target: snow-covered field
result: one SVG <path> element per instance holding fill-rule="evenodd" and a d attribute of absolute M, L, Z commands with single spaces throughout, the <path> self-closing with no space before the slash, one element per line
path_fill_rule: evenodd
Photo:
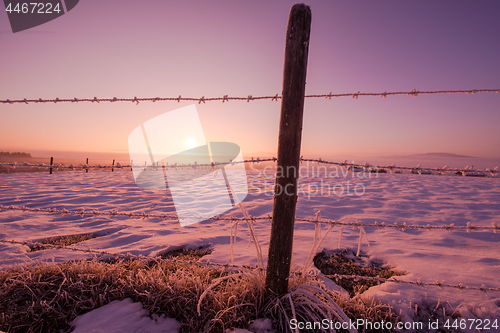
<path fill-rule="evenodd" d="M 384 222 L 389 225 L 395 222 L 417 225 L 450 225 L 463 226 L 470 222 L 478 226 L 490 226 L 494 222 L 500 225 L 500 179 L 402 174 L 382 174 L 364 177 L 360 174 L 338 174 L 310 169 L 301 179 L 296 216 L 302 218 L 312 218 L 319 209 L 323 219 L 337 220 L 345 216 L 352 216 L 362 223 Z M 42 239 L 55 236 L 88 233 L 95 233 L 100 236 L 72 246 L 110 252 L 152 256 L 183 247 L 194 248 L 211 245 L 215 251 L 202 259 L 222 263 L 230 262 L 230 234 L 232 222 L 225 220 L 210 220 L 184 227 L 174 220 L 144 219 L 131 219 L 124 217 L 101 217 L 10 211 L 0 211 L 0 239 L 21 241 Z M 361 250 L 376 259 L 407 273 L 400 279 L 412 281 L 433 282 L 440 281 L 468 286 L 495 288 L 500 287 L 500 234 L 488 231 L 404 230 L 365 228 L 371 247 L 363 244 Z M 0 205 L 26 206 L 32 208 L 53 208 L 75 210 L 117 211 L 162 214 L 175 212 L 172 200 L 167 191 L 141 189 L 134 184 L 133 174 L 129 170 L 73 172 L 0 174 Z M 416 303 L 419 307 L 446 302 L 465 318 L 483 318 L 500 319 L 500 291 L 482 291 L 389 283 L 384 283 L 369 290 L 366 294 L 391 303 L 403 313 L 403 318 L 412 319 Z M 272 192 L 273 172 L 268 168 L 265 173 L 260 169 L 248 170 L 249 194 L 243 204 L 252 216 L 271 215 L 273 202 Z M 63 249 L 46 250 L 28 253 L 25 245 L 0 243 L 0 269 L 38 259 L 60 261 L 89 257 L 91 254 Z M 296 221 L 293 257 L 293 265 L 303 265 L 313 244 L 314 224 Z M 234 264 L 257 265 L 254 245 L 248 246 L 249 233 L 246 224 L 240 221 L 234 253 Z M 256 223 L 255 228 L 265 256 L 267 256 L 271 221 L 264 220 Z M 356 251 L 358 246 L 359 229 L 344 228 L 341 245 Z M 340 226 L 336 226 L 326 238 L 322 248 L 334 250 L 338 247 Z M 240 209 L 234 208 L 221 216 L 243 217 Z"/>

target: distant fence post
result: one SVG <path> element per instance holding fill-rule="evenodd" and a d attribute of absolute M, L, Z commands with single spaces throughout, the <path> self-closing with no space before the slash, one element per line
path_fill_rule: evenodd
<path fill-rule="evenodd" d="M 278 170 L 276 180 L 274 199 L 273 212 L 266 280 L 266 286 L 270 292 L 279 295 L 287 294 L 288 289 L 288 278 L 290 273 L 297 192 L 298 175 L 300 160 L 300 152 L 306 77 L 311 20 L 311 12 L 309 7 L 303 4 L 295 4 L 290 11 L 286 39 L 280 123 L 277 166 Z"/>
<path fill-rule="evenodd" d="M 115 159 L 113 159 L 112 166 L 111 172 L 112 171 L 113 172 L 114 171 Z"/>
<path fill-rule="evenodd" d="M 50 162 L 50 169 L 49 173 L 52 174 L 53 172 L 53 167 L 52 169 L 53 161 L 53 157 L 51 157 Z"/>
<path fill-rule="evenodd" d="M 86 158 L 86 173 L 88 173 L 88 164 L 89 160 L 90 159 Z"/>

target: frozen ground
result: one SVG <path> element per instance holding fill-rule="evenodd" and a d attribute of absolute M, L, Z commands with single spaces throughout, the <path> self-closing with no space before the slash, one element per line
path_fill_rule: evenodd
<path fill-rule="evenodd" d="M 476 225 L 489 226 L 495 221 L 499 225 L 500 179 L 400 174 L 382 174 L 359 178 L 357 174 L 335 174 L 322 169 L 321 174 L 303 173 L 297 208 L 297 217 L 312 218 L 319 209 L 323 219 L 337 219 L 349 215 L 363 223 L 384 222 L 389 225 L 395 222 L 420 225 L 451 225 L 462 226 L 470 222 Z M 169 220 L 96 217 L 8 211 L 1 211 L 0 216 L 0 239 L 21 241 L 42 239 L 49 237 L 93 232 L 101 236 L 72 246 L 118 253 L 128 253 L 152 256 L 182 247 L 213 246 L 214 252 L 203 260 L 223 263 L 230 262 L 229 239 L 231 225 L 229 221 L 206 221 L 182 228 L 177 221 Z M 362 251 L 374 258 L 407 273 L 402 280 L 429 282 L 443 281 L 447 283 L 496 288 L 500 286 L 500 235 L 487 230 L 474 232 L 437 230 L 429 231 L 365 228 L 371 247 L 363 244 Z M 136 186 L 131 171 L 117 170 L 113 173 L 108 171 L 39 173 L 21 174 L 0 174 L 0 204 L 41 208 L 158 213 L 176 213 L 167 191 L 142 189 Z M 415 305 L 435 307 L 437 302 L 449 302 L 452 308 L 466 318 L 483 318 L 500 319 L 500 291 L 486 292 L 448 288 L 412 286 L 404 284 L 386 283 L 370 289 L 366 294 L 391 303 L 409 320 L 414 319 Z M 253 217 L 272 213 L 272 185 L 275 177 L 270 170 L 248 170 L 249 194 L 243 204 Z M 27 253 L 27 246 L 0 243 L 0 267 L 4 268 L 37 259 L 59 261 L 88 257 L 89 254 L 60 249 Z M 296 221 L 294 243 L 293 264 L 299 266 L 304 263 L 313 243 L 314 225 Z M 240 221 L 234 253 L 236 265 L 256 265 L 255 247 L 248 247 L 248 227 Z M 270 230 L 270 221 L 258 221 L 256 227 L 263 254 L 267 255 Z M 342 246 L 357 250 L 359 231 L 345 228 L 342 239 Z M 337 249 L 340 227 L 336 226 L 327 237 L 322 247 L 326 249 Z M 235 208 L 223 215 L 241 217 L 241 212 Z"/>

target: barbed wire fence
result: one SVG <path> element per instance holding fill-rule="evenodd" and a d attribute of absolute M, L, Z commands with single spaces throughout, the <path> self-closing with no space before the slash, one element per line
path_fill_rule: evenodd
<path fill-rule="evenodd" d="M 176 97 L 130 98 L 101 98 L 45 99 L 11 99 L 0 100 L 4 104 L 61 103 L 72 103 L 89 102 L 93 103 L 108 102 L 130 102 L 138 104 L 141 102 L 180 101 L 198 102 L 198 104 L 214 101 L 219 101 L 223 103 L 231 101 L 247 101 L 267 100 L 276 101 L 281 100 L 282 96 L 277 94 L 266 96 L 258 96 L 234 97 L 227 95 L 220 97 L 184 97 L 180 95 Z M 468 222 L 466 226 L 444 225 L 416 225 L 395 222 L 394 224 L 376 223 L 361 223 L 356 220 L 329 220 L 297 218 L 295 220 L 300 222 L 313 223 L 317 226 L 321 224 L 338 225 L 342 227 L 349 226 L 360 229 L 360 247 L 363 228 L 368 227 L 375 227 L 382 230 L 389 228 L 401 230 L 411 229 L 432 231 L 441 230 L 452 231 L 459 230 L 468 232 L 479 231 L 492 231 L 496 233 L 500 230 L 500 226 L 494 222 L 489 226 L 479 226 Z M 0 205 L 0 211 L 13 211 L 35 213 L 88 216 L 123 217 L 149 219 L 154 218 L 164 220 L 178 220 L 179 216 L 175 214 L 159 214 L 112 211 L 82 211 L 52 208 L 32 208 L 24 206 L 6 206 Z M 500 89 L 441 90 L 423 91 L 413 89 L 409 91 L 398 91 L 377 93 L 363 92 L 334 94 L 332 92 L 325 94 L 306 95 L 305 98 L 322 98 L 330 100 L 334 98 L 349 97 L 356 99 L 360 97 L 382 97 L 402 95 L 417 97 L 421 95 L 450 94 L 471 94 L 492 92 L 500 93 Z M 320 159 L 307 159 L 301 158 L 301 162 L 314 162 L 320 164 L 329 164 L 348 168 L 352 171 L 369 172 L 377 173 L 381 170 L 405 170 L 418 171 L 433 171 L 443 174 L 447 172 L 460 172 L 465 176 L 467 172 L 476 172 L 471 168 L 467 167 L 463 169 L 443 167 L 428 168 L 387 165 L 375 165 L 328 161 Z M 0 243 L 5 243 L 42 246 L 44 248 L 64 248 L 69 250 L 117 257 L 149 259 L 203 265 L 210 265 L 240 269 L 256 269 L 265 270 L 264 268 L 213 263 L 185 261 L 176 259 L 162 259 L 126 254 L 112 253 L 105 251 L 78 248 L 73 246 L 63 246 L 5 239 L 1 239 Z M 323 276 L 334 279 L 342 279 L 367 280 L 379 283 L 387 282 L 409 284 L 419 286 L 433 286 L 482 291 L 500 291 L 500 287 L 496 288 L 482 286 L 478 287 L 459 284 L 448 284 L 443 281 L 429 282 L 403 280 L 393 277 L 389 279 L 352 275 L 333 274 Z M 93 165 L 85 164 L 81 166 L 44 164 L 20 163 L 0 163 L 0 166 L 10 167 L 14 168 L 18 167 L 68 169 L 78 170 L 128 168 L 133 169 L 134 164 L 126 165 Z M 244 218 L 224 217 L 216 216 L 207 220 L 229 220 L 235 222 L 242 220 L 272 220 L 271 215 L 257 217 L 249 216 Z M 239 163 L 276 162 L 276 158 L 260 159 L 253 158 Z M 210 167 L 214 165 L 181 165 L 168 167 Z M 494 177 L 498 177 L 498 167 L 492 170 L 484 169 Z"/>
<path fill-rule="evenodd" d="M 374 165 L 367 163 L 360 164 L 356 163 L 340 162 L 324 160 L 320 158 L 316 159 L 301 158 L 302 163 L 306 162 L 344 167 L 353 172 L 385 173 L 389 170 L 389 172 L 405 170 L 421 175 L 430 174 L 427 172 L 437 172 L 432 175 L 443 175 L 451 173 L 457 173 L 464 175 L 491 177 L 497 177 L 500 172 L 498 166 L 492 169 L 488 168 L 484 169 L 474 169 L 473 167 L 457 168 L 452 168 L 447 166 L 439 167 L 403 166 L 398 166 L 394 164 L 386 165 Z M 153 165 L 140 165 L 128 164 L 124 165 L 119 163 L 111 165 L 100 165 L 102 164 L 90 165 L 85 164 L 79 165 L 73 165 L 36 163 L 31 163 L 3 162 L 0 166 L 14 168 L 32 168 L 45 169 L 49 168 L 65 170 L 96 170 L 144 168 L 156 168 L 160 169 L 163 167 L 157 164 Z M 241 161 L 228 161 L 227 163 L 201 164 L 191 164 L 169 165 L 165 166 L 166 170 L 175 168 L 182 169 L 193 169 L 231 164 L 251 163 L 253 164 L 257 163 L 276 162 L 277 158 L 253 158 Z"/>
<path fill-rule="evenodd" d="M 90 102 L 94 103 L 107 102 L 132 102 L 138 104 L 142 102 L 173 101 L 179 102 L 186 101 L 198 102 L 198 104 L 214 101 L 220 101 L 224 102 L 235 101 L 245 101 L 247 102 L 261 100 L 267 100 L 276 101 L 281 100 L 282 96 L 278 94 L 265 96 L 255 96 L 249 95 L 245 97 L 236 97 L 225 95 L 221 97 L 183 97 L 180 95 L 177 97 L 154 97 L 140 98 L 136 97 L 132 98 L 119 98 L 115 97 L 111 98 L 73 98 L 37 99 L 11 99 L 0 100 L 0 103 L 7 104 L 53 103 L 71 103 Z M 420 95 L 451 94 L 471 94 L 491 92 L 500 93 L 500 89 L 480 89 L 458 90 L 438 90 L 420 91 L 416 89 L 408 91 L 396 91 L 388 92 L 386 91 L 377 93 L 369 92 L 344 93 L 334 94 L 331 92 L 327 94 L 317 94 L 305 95 L 305 98 L 324 98 L 329 99 L 343 97 L 350 97 L 357 99 L 360 97 L 382 97 L 404 95 L 416 97 Z"/>
<path fill-rule="evenodd" d="M 53 103 L 106 102 L 134 102 L 138 104 L 142 102 L 173 101 L 191 101 L 199 104 L 212 101 L 220 101 L 224 102 L 235 101 L 247 101 L 267 100 L 276 101 L 281 100 L 282 96 L 278 94 L 265 96 L 257 96 L 237 97 L 225 95 L 221 97 L 182 97 L 182 95 L 175 97 L 121 98 L 114 97 L 112 98 L 83 98 L 63 99 L 59 98 L 51 99 L 11 99 L 0 100 L 0 103 L 7 104 Z M 322 98 L 329 99 L 343 97 L 350 97 L 357 99 L 360 97 L 382 97 L 403 95 L 415 97 L 422 95 L 449 94 L 467 94 L 486 93 L 490 92 L 500 93 L 500 89 L 479 89 L 457 90 L 430 90 L 422 91 L 415 89 L 409 91 L 371 92 L 342 93 L 334 94 L 331 92 L 327 94 L 317 94 L 305 95 L 305 98 Z M 22 163 L 0 163 L 0 166 L 13 167 L 30 167 L 45 168 L 72 169 L 84 168 L 85 169 L 111 169 L 123 167 L 133 167 L 130 165 L 125 166 L 103 165 L 92 165 L 74 166 L 54 165 Z M 412 170 L 444 172 L 448 171 L 463 172 L 461 173 L 476 171 L 471 168 L 460 169 L 443 167 L 444 168 L 428 168 L 412 167 L 389 165 L 384 166 L 368 165 L 364 165 L 365 167 L 383 169 Z M 326 161 L 319 159 L 300 159 L 303 161 L 309 161 L 327 164 L 351 167 L 359 166 L 359 164 L 340 162 Z M 255 160 L 247 160 L 243 163 L 254 162 L 276 161 L 276 158 L 268 159 L 259 159 Z M 498 167 L 494 170 L 486 169 L 485 172 L 489 172 L 495 177 L 498 173 Z M 178 167 L 187 167 L 187 165 Z"/>
<path fill-rule="evenodd" d="M 375 227 L 382 230 L 387 228 L 404 231 L 410 229 L 433 231 L 438 230 L 445 230 L 451 232 L 456 230 L 469 232 L 478 231 L 492 231 L 497 234 L 500 229 L 500 225 L 494 222 L 489 226 L 483 226 L 475 225 L 469 222 L 465 226 L 445 225 L 414 225 L 396 222 L 392 224 L 378 223 L 361 223 L 353 219 L 323 220 L 318 215 L 315 219 L 296 218 L 295 221 L 317 224 L 327 224 L 331 226 L 339 225 L 343 227 L 348 226 L 356 228 Z M 0 239 L 0 243 L 25 245 L 31 247 L 35 246 L 45 249 L 66 249 L 72 251 L 128 259 L 152 260 L 175 263 L 190 264 L 223 268 L 254 270 L 266 271 L 264 267 L 255 267 L 216 263 L 208 261 L 189 261 L 172 258 L 170 259 L 129 254 L 113 253 L 102 250 L 95 250 L 88 248 L 81 248 L 73 246 L 55 245 L 32 241 L 21 241 L 5 239 Z M 131 212 L 87 210 L 72 210 L 52 208 L 32 208 L 24 206 L 8 206 L 0 205 L 0 211 L 13 211 L 35 213 L 85 216 L 100 217 L 123 217 L 145 219 L 178 220 L 179 216 L 173 214 L 135 213 Z M 329 274 L 319 276 L 337 280 L 371 281 L 380 284 L 385 282 L 406 284 L 424 287 L 431 286 L 453 288 L 463 290 L 472 290 L 481 291 L 485 293 L 489 291 L 500 291 L 500 287 L 470 286 L 462 284 L 450 284 L 443 281 L 429 282 L 404 280 L 396 277 L 386 278 L 355 275 Z M 242 218 L 217 216 L 208 218 L 205 220 L 225 220 L 235 222 L 250 219 L 254 222 L 258 220 L 272 220 L 272 216 L 268 215 L 256 217 L 252 216 Z"/>

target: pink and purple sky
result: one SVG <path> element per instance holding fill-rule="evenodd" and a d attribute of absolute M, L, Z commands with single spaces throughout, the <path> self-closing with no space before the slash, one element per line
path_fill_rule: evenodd
<path fill-rule="evenodd" d="M 73 10 L 59 18 L 37 27 L 13 34 L 6 13 L 0 12 L 0 99 L 50 98 L 174 97 L 181 95 L 186 97 L 255 96 L 281 93 L 285 34 L 291 1 L 162 1 L 82 0 Z M 500 88 L 500 1 L 336 1 L 307 1 L 312 10 L 312 21 L 306 94 L 431 90 Z M 451 95 L 376 97 L 321 99 L 306 99 L 302 148 L 303 156 L 380 156 L 443 152 L 490 158 L 500 158 L 500 93 L 483 93 L 472 95 Z M 133 129 L 151 118 L 192 103 L 184 102 L 143 102 L 138 105 L 127 103 L 0 104 L 0 151 L 62 151 L 127 152 L 127 137 Z M 264 101 L 242 102 L 232 101 L 227 103 L 211 102 L 197 106 L 207 141 L 230 141 L 241 146 L 243 153 L 276 152 L 280 109 L 280 102 Z"/>

